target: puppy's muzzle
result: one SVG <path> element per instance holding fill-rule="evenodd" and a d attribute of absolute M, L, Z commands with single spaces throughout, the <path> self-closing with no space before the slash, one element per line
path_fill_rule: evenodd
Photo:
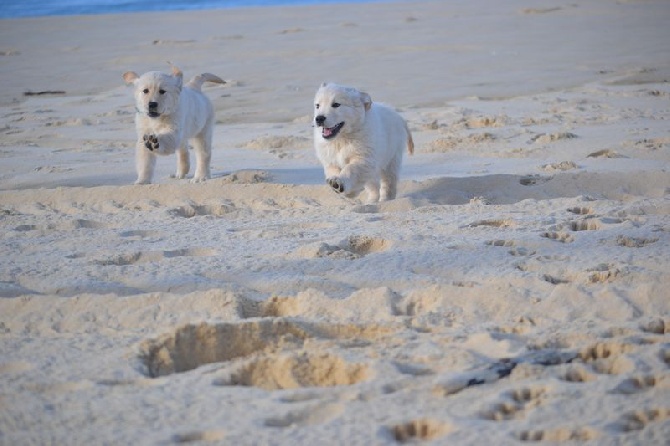
<path fill-rule="evenodd" d="M 149 102 L 148 105 L 148 115 L 151 117 L 157 117 L 161 115 L 158 111 L 158 103 L 156 102 Z"/>
<path fill-rule="evenodd" d="M 319 115 L 315 117 L 315 121 L 316 125 L 320 127 L 324 126 L 324 125 L 326 118 L 324 115 Z"/>

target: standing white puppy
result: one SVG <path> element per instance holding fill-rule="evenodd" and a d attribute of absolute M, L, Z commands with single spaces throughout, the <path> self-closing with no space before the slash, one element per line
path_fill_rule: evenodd
<path fill-rule="evenodd" d="M 330 83 L 323 83 L 315 95 L 314 142 L 317 156 L 324 168 L 327 183 L 338 193 L 342 193 L 349 197 L 356 197 L 364 188 L 367 192 L 368 202 L 395 199 L 399 174 L 405 147 L 411 155 L 414 148 L 412 137 L 406 122 L 398 113 L 388 106 L 373 102 L 368 94 L 352 88 Z"/>
<path fill-rule="evenodd" d="M 128 83 L 133 83 L 135 87 L 136 113 L 135 121 L 138 137 L 136 148 L 136 165 L 138 176 L 135 184 L 146 184 L 151 182 L 156 162 L 157 155 L 169 155 L 177 152 L 177 167 L 175 178 L 184 179 L 190 170 L 189 143 L 193 149 L 196 157 L 196 168 L 192 182 L 202 182 L 210 177 L 210 169 L 212 137 L 215 116 L 211 102 L 201 91 L 201 87 L 204 82 L 225 83 L 221 78 L 209 73 L 204 73 L 194 77 L 183 87 L 183 73 L 176 67 L 172 66 L 172 75 L 152 70 L 139 77 L 135 72 L 125 72 L 122 77 Z"/>

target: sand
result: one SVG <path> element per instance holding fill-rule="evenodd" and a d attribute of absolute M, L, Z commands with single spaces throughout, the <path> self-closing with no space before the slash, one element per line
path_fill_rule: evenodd
<path fill-rule="evenodd" d="M 529 442 L 662 445 L 670 438 L 670 32 L 670 5 L 665 1 L 479 1 L 436 1 L 7 20 L 0 21 L 0 147 L 0 444 L 361 444 L 516 444 Z M 416 155 L 406 158 L 397 200 L 372 205 L 339 196 L 327 188 L 311 142 L 312 98 L 319 84 L 326 80 L 353 85 L 398 108 L 414 132 Z M 207 71 L 225 78 L 229 84 L 204 88 L 217 110 L 211 180 L 201 185 L 169 179 L 175 157 L 160 158 L 154 185 L 135 186 L 132 91 L 120 78 L 124 71 L 166 70 L 168 59 L 190 76 Z"/>

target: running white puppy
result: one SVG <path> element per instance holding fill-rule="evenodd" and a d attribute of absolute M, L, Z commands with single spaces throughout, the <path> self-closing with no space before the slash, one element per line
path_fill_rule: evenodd
<path fill-rule="evenodd" d="M 352 88 L 330 83 L 323 83 L 315 95 L 314 142 L 317 156 L 324 168 L 327 183 L 338 193 L 342 193 L 349 197 L 356 197 L 364 188 L 367 192 L 367 201 L 373 203 L 382 200 L 390 200 L 396 197 L 399 173 L 405 147 L 411 155 L 414 148 L 412 137 L 406 122 L 397 112 L 385 105 L 373 102 L 368 94 Z"/>
<path fill-rule="evenodd" d="M 189 143 L 196 156 L 196 167 L 192 182 L 202 182 L 210 177 L 210 168 L 212 137 L 215 116 L 211 102 L 201 91 L 201 87 L 204 82 L 225 83 L 222 79 L 208 72 L 196 76 L 183 86 L 183 73 L 176 67 L 172 65 L 172 74 L 152 71 L 139 76 L 134 72 L 130 71 L 123 74 L 123 80 L 135 86 L 136 113 L 135 120 L 138 137 L 136 148 L 136 165 L 138 176 L 135 184 L 146 184 L 151 182 L 156 162 L 157 155 L 169 155 L 177 152 L 177 167 L 175 178 L 184 179 L 190 170 Z"/>

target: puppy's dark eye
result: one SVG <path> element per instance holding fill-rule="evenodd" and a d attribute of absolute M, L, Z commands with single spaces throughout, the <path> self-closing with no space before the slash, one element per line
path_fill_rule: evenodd
<path fill-rule="evenodd" d="M 336 102 L 335 101 L 332 105 L 333 108 L 337 108 L 340 107 L 341 104 Z"/>
<path fill-rule="evenodd" d="M 144 94 L 148 94 L 149 93 L 149 89 L 146 89 L 146 87 L 143 91 Z"/>
<path fill-rule="evenodd" d="M 166 91 L 162 89 L 161 89 L 160 88 L 159 93 L 162 95 L 166 93 Z"/>
<path fill-rule="evenodd" d="M 318 109 L 320 108 L 320 104 L 315 104 L 315 108 Z"/>

